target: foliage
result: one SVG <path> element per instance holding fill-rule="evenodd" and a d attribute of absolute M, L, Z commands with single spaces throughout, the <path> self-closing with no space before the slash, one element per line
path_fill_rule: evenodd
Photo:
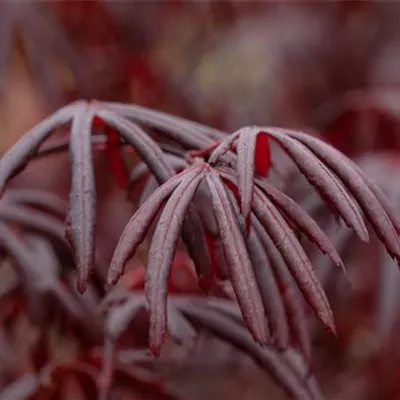
<path fill-rule="evenodd" d="M 5 75 L 17 31 L 33 77 L 54 110 L 27 132 L 0 157 L 0 303 L 0 399 L 171 399 L 196 398 L 201 373 L 231 374 L 219 381 L 223 395 L 237 396 L 234 380 L 240 386 L 258 374 L 260 383 L 272 385 L 260 392 L 297 399 L 397 397 L 397 386 L 388 370 L 397 368 L 398 298 L 398 265 L 400 254 L 397 177 L 398 162 L 397 91 L 364 89 L 354 92 L 343 78 L 340 88 L 348 94 L 331 90 L 330 100 L 308 118 L 317 120 L 322 133 L 292 129 L 292 118 L 275 118 L 288 127 L 246 126 L 234 131 L 214 128 L 201 122 L 179 86 L 153 74 L 149 52 L 145 58 L 138 36 L 148 45 L 146 21 L 138 21 L 133 35 L 126 16 L 133 4 L 117 5 L 107 1 L 70 6 L 103 20 L 105 44 L 95 44 L 106 54 L 103 73 L 110 79 L 103 83 L 84 55 L 94 37 L 89 28 L 80 34 L 63 1 L 56 5 L 30 3 L 1 5 L 0 83 Z M 61 169 L 71 185 L 57 193 L 37 188 L 18 187 L 18 179 L 40 161 L 49 167 L 66 156 L 69 162 Z M 139 104 L 156 104 L 152 108 L 132 103 L 126 91 L 113 83 L 131 80 L 131 73 L 143 84 L 151 96 Z M 75 84 L 66 91 L 59 84 L 49 63 L 55 53 L 68 68 Z M 165 23 L 156 6 L 141 9 L 154 25 Z M 121 207 L 130 207 L 130 217 L 122 231 L 116 228 Z M 357 13 L 367 16 L 369 8 L 352 9 L 342 8 L 344 21 Z M 181 112 L 165 111 L 171 88 L 176 92 L 175 104 Z M 225 28 L 235 25 L 234 4 L 226 3 L 232 14 L 224 19 Z M 324 73 L 343 77 L 344 69 L 329 64 Z M 166 9 L 185 14 L 185 6 L 168 4 Z M 206 368 L 187 379 L 190 369 L 205 364 Z M 105 217 L 105 201 L 111 206 L 111 216 Z M 312 105 L 318 96 L 317 90 L 307 98 Z M 287 92 L 298 94 L 293 85 L 287 82 Z M 73 30 L 61 29 L 61 21 Z M 335 395 L 334 385 L 342 389 Z"/>

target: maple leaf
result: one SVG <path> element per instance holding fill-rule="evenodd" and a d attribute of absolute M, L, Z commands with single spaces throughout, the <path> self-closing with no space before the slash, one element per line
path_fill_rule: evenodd
<path fill-rule="evenodd" d="M 60 109 L 27 132 L 0 160 L 0 192 L 3 192 L 6 182 L 23 168 L 30 159 L 40 153 L 40 148 L 44 141 L 58 128 L 70 124 L 69 146 L 72 176 L 70 198 L 67 220 L 67 236 L 75 252 L 78 275 L 78 287 L 81 292 L 86 291 L 88 279 L 93 268 L 94 240 L 96 213 L 96 193 L 92 157 L 93 148 L 92 129 L 96 118 L 120 135 L 120 142 L 125 142 L 132 146 L 146 164 L 159 183 L 163 183 L 174 175 L 174 170 L 168 163 L 160 146 L 137 123 L 163 130 L 167 136 L 173 139 L 179 144 L 191 146 L 204 146 L 213 141 L 216 136 L 222 137 L 223 133 L 183 119 L 136 106 L 126 106 L 110 103 L 77 101 Z M 198 233 L 201 226 L 198 216 L 193 210 L 189 210 L 189 216 L 184 223 L 185 241 L 192 258 L 208 262 L 204 259 L 206 244 L 196 241 L 196 237 L 203 237 Z M 63 149 L 65 144 L 60 144 Z"/>
<path fill-rule="evenodd" d="M 337 215 L 341 216 L 349 227 L 353 229 L 362 241 L 368 241 L 369 235 L 360 208 L 393 258 L 400 259 L 400 247 L 392 217 L 385 208 L 376 185 L 366 179 L 364 175 L 354 163 L 333 147 L 319 139 L 300 132 L 284 129 L 269 127 L 254 127 L 241 129 L 225 140 L 211 153 L 208 161 L 212 164 L 218 164 L 218 160 L 230 149 L 235 140 L 248 137 L 253 137 L 261 134 L 265 134 L 280 145 L 295 163 L 297 167 L 310 183 L 333 209 Z M 247 154 L 240 157 L 241 153 L 251 151 L 247 147 L 238 147 L 238 162 L 236 166 L 238 173 L 239 189 L 243 215 L 247 219 L 249 211 L 249 205 L 254 192 L 254 183 L 250 177 L 254 177 L 254 158 Z"/>
<path fill-rule="evenodd" d="M 150 318 L 150 346 L 156 354 L 159 350 L 166 327 L 166 310 L 167 284 L 173 257 L 185 213 L 202 180 L 207 183 L 225 255 L 228 262 L 228 272 L 243 315 L 255 339 L 262 343 L 266 342 L 268 325 L 264 321 L 264 307 L 253 264 L 229 196 L 229 188 L 223 182 L 232 178 L 225 171 L 212 168 L 209 164 L 202 162 L 192 166 L 160 186 L 138 210 L 128 223 L 118 243 L 113 256 L 108 274 L 108 282 L 113 285 L 123 272 L 124 265 L 145 237 L 150 225 L 161 208 L 163 208 L 150 245 L 148 265 L 146 272 L 146 291 L 149 302 Z M 263 206 L 269 201 L 260 190 L 253 201 L 254 213 L 264 231 L 273 238 L 274 244 L 282 255 L 305 296 L 323 322 L 334 331 L 333 318 L 326 298 L 312 270 L 311 265 L 300 244 L 278 208 L 270 203 L 268 212 Z M 291 237 L 290 245 L 283 246 L 282 238 Z M 330 256 L 338 263 L 338 256 L 332 250 Z M 321 231 L 316 230 L 315 237 L 323 237 Z M 265 282 L 261 282 L 262 290 L 266 291 Z M 264 271 L 260 270 L 257 275 L 260 279 Z M 253 247 L 252 252 L 253 259 L 257 256 Z M 264 255 L 259 248 L 258 258 Z M 285 328 L 281 324 L 280 333 Z M 299 259 L 303 260 L 299 268 Z M 275 315 L 274 321 L 279 318 Z M 273 286 L 272 276 L 270 280 Z"/>
<path fill-rule="evenodd" d="M 251 128 L 250 132 L 245 129 L 231 135 L 218 146 L 213 145 L 210 149 L 209 163 L 196 163 L 168 181 L 153 193 L 134 215 L 124 231 L 114 253 L 108 276 L 108 282 L 113 285 L 123 272 L 123 265 L 144 239 L 150 225 L 161 209 L 161 214 L 150 245 L 146 292 L 148 297 L 150 313 L 150 346 L 157 353 L 161 345 L 166 325 L 166 289 L 173 256 L 179 236 L 183 219 L 191 201 L 196 198 L 197 192 L 204 193 L 203 181 L 207 182 L 209 195 L 214 211 L 214 216 L 228 262 L 229 275 L 241 309 L 249 328 L 256 340 L 263 342 L 268 335 L 268 323 L 261 323 L 263 314 L 268 310 L 274 325 L 274 332 L 283 346 L 287 343 L 288 327 L 284 322 L 277 323 L 283 308 L 278 302 L 274 306 L 260 294 L 267 291 L 265 286 L 260 289 L 259 278 L 265 285 L 268 280 L 254 266 L 252 260 L 260 260 L 270 240 L 279 253 L 305 298 L 321 321 L 334 332 L 333 317 L 328 302 L 309 260 L 292 227 L 302 232 L 338 265 L 343 268 L 343 264 L 338 253 L 314 220 L 296 203 L 262 179 L 254 177 L 254 145 L 247 149 L 243 141 L 237 146 L 238 160 L 236 165 L 235 155 L 229 152 L 235 140 L 252 135 L 254 144 L 259 134 L 265 134 L 280 145 L 289 155 L 302 173 L 335 211 L 356 233 L 365 242 L 369 237 L 361 209 L 391 254 L 399 260 L 400 248 L 395 229 L 393 216 L 388 210 L 379 191 L 350 160 L 322 141 L 302 133 L 274 128 Z M 291 310 L 291 326 L 295 330 L 296 340 L 305 354 L 309 355 L 306 330 L 300 320 L 303 313 L 291 298 L 296 292 L 292 289 L 287 309 Z M 234 202 L 228 196 L 228 191 L 233 192 L 248 223 L 240 225 L 238 213 L 234 211 Z M 261 230 L 266 233 L 265 246 L 256 246 L 255 239 Z M 258 232 L 252 232 L 250 243 L 246 238 L 253 224 L 258 222 Z M 276 293 L 277 289 L 270 274 L 269 281 L 272 286 L 268 290 Z M 280 282 L 289 282 L 287 274 L 280 272 Z M 231 168 L 226 166 L 226 157 L 238 173 L 238 179 Z M 274 267 L 283 263 L 275 256 Z M 240 153 L 246 151 L 239 167 Z M 247 192 L 243 202 L 243 189 Z"/>

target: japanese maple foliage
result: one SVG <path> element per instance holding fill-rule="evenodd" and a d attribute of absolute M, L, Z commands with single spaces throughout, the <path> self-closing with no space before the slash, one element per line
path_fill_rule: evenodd
<path fill-rule="evenodd" d="M 342 219 L 363 243 L 369 240 L 368 223 L 394 260 L 400 261 L 399 221 L 383 192 L 368 179 L 356 164 L 324 141 L 302 132 L 272 127 L 249 127 L 230 134 L 174 116 L 137 106 L 95 101 L 77 101 L 60 109 L 26 133 L 0 160 L 0 188 L 4 193 L 5 215 L 24 213 L 41 235 L 49 232 L 73 253 L 77 274 L 77 288 L 81 294 L 96 287 L 93 297 L 103 296 L 104 291 L 92 277 L 96 269 L 94 258 L 96 223 L 96 184 L 92 154 L 99 149 L 99 142 L 105 146 L 110 162 L 110 170 L 124 187 L 128 184 L 123 155 L 130 148 L 142 161 L 131 175 L 129 191 L 137 180 L 155 178 L 146 188 L 148 192 L 122 233 L 111 260 L 105 287 L 112 290 L 104 300 L 107 307 L 115 303 L 113 286 L 124 273 L 125 264 L 133 257 L 142 242 L 148 246 L 147 265 L 142 280 L 143 292 L 134 290 L 135 284 L 117 296 L 118 305 L 105 322 L 101 317 L 97 322 L 99 331 L 106 331 L 103 373 L 94 381 L 102 399 L 112 387 L 112 377 L 118 373 L 115 358 L 115 342 L 140 310 L 148 313 L 148 345 L 153 354 L 159 356 L 167 337 L 184 344 L 196 335 L 197 330 L 205 329 L 248 354 L 274 377 L 291 396 L 300 399 L 320 398 L 320 392 L 310 372 L 311 346 L 303 298 L 328 331 L 336 332 L 334 317 L 329 302 L 299 235 L 303 234 L 331 259 L 337 267 L 344 268 L 343 262 L 330 240 L 314 219 L 295 202 L 269 180 L 270 172 L 280 167 L 271 161 L 272 142 L 283 150 L 301 174 L 318 193 L 338 218 Z M 43 154 L 43 143 L 59 129 L 64 130 L 63 145 L 47 149 L 47 153 L 69 150 L 71 162 L 71 184 L 65 231 L 70 247 L 64 242 L 60 220 L 24 211 L 24 204 L 47 208 L 53 204 L 46 196 L 33 193 L 17 196 L 6 189 L 6 184 L 34 158 Z M 36 240 L 24 242 L 5 224 L 0 237 L 3 248 L 20 268 L 29 295 L 34 303 L 43 295 L 53 294 L 74 319 L 86 318 L 75 305 L 75 297 L 49 272 L 42 271 L 41 285 L 36 286 L 37 278 L 31 276 L 35 268 L 29 265 L 44 252 Z M 176 250 L 182 245 L 199 285 L 195 298 L 187 291 L 176 300 L 169 282 Z M 91 366 L 82 365 L 88 378 L 95 373 Z M 75 392 L 84 394 L 74 377 Z M 19 205 L 14 207 L 7 196 Z M 60 212 L 61 204 L 52 210 Z"/>

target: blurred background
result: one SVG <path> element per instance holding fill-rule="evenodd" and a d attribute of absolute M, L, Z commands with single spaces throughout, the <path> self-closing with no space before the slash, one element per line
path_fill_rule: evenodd
<path fill-rule="evenodd" d="M 247 124 L 277 126 L 299 129 L 320 135 L 351 157 L 385 190 L 394 206 L 400 211 L 399 175 L 400 171 L 400 2 L 392 1 L 209 1 L 50 1 L 0 1 L 0 154 L 4 152 L 35 124 L 59 107 L 76 99 L 83 98 L 132 103 L 165 111 L 231 132 Z M 316 328 L 314 361 L 316 373 L 330 397 L 340 399 L 400 399 L 400 335 L 400 282 L 396 268 L 377 243 L 366 247 L 353 242 L 352 236 L 333 227 L 330 232 L 350 268 L 351 290 L 332 272 L 321 271 L 340 327 L 337 342 Z M 110 256 L 121 231 L 133 209 L 99 153 L 97 161 L 101 220 L 98 228 L 99 248 L 105 258 Z M 41 159 L 31 163 L 11 184 L 15 187 L 45 188 L 63 196 L 69 191 L 68 158 L 66 154 Z M 254 371 L 238 389 L 232 381 L 229 391 L 243 391 L 234 398 L 256 398 L 265 391 L 264 382 Z M 313 209 L 321 224 L 330 229 L 329 220 L 323 210 Z M 115 201 L 122 205 L 115 209 Z"/>
<path fill-rule="evenodd" d="M 51 2 L 1 1 L 0 7 L 0 150 L 4 151 L 40 119 L 62 105 L 81 97 L 113 101 L 132 102 L 183 116 L 230 131 L 247 124 L 282 125 L 288 127 L 326 131 L 337 116 L 337 107 L 347 95 L 360 90 L 394 90 L 398 85 L 400 30 L 398 26 L 400 6 L 397 2 L 347 1 L 318 2 L 296 1 L 200 1 L 76 1 Z"/>

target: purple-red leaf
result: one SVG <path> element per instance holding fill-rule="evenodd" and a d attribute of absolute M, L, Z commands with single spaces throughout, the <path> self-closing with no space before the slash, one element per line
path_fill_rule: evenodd
<path fill-rule="evenodd" d="M 270 185 L 266 181 L 256 180 L 257 187 L 261 189 L 290 221 L 294 223 L 299 230 L 307 236 L 309 240 L 317 244 L 320 250 L 331 258 L 335 265 L 344 269 L 344 266 L 339 254 L 331 243 L 329 239 L 314 220 L 294 201 L 283 193 Z"/>
<path fill-rule="evenodd" d="M 267 335 L 264 314 L 264 308 L 262 300 L 253 271 L 251 261 L 242 234 L 234 216 L 231 204 L 222 182 L 217 172 L 213 170 L 209 170 L 207 176 L 207 181 L 211 195 L 214 211 L 219 228 L 225 253 L 228 263 L 230 277 L 242 312 L 245 320 L 252 334 L 257 341 L 261 343 L 265 343 L 267 339 Z"/>
<path fill-rule="evenodd" d="M 281 255 L 269 236 L 265 231 L 257 218 L 253 218 L 253 223 L 258 236 L 264 247 L 270 261 L 270 265 L 274 271 L 276 278 L 279 283 L 281 296 L 285 306 L 287 317 L 291 332 L 291 336 L 294 337 L 295 341 L 306 358 L 308 362 L 311 357 L 311 344 L 303 301 L 296 287 L 293 279 L 289 272 Z"/>
<path fill-rule="evenodd" d="M 69 205 L 66 234 L 75 252 L 76 266 L 78 275 L 77 286 L 80 293 L 83 293 L 87 288 L 89 276 L 94 266 L 94 234 L 96 222 L 96 192 L 92 158 L 92 153 L 91 130 L 94 114 L 90 105 L 80 106 L 78 111 L 75 113 L 71 128 L 70 141 L 71 177 L 71 187 L 69 199 Z"/>
<path fill-rule="evenodd" d="M 82 106 L 82 102 L 76 102 L 62 108 L 57 111 L 34 127 L 19 139 L 0 159 L 0 194 L 2 194 L 7 181 L 21 169 L 25 166 L 25 165 L 35 154 L 40 146 L 54 130 L 56 128 L 68 122 L 72 117 L 77 108 Z"/>
<path fill-rule="evenodd" d="M 344 183 L 354 197 L 359 203 L 371 224 L 391 255 L 400 261 L 400 242 L 392 221 L 379 198 L 379 193 L 376 189 L 371 191 L 373 184 L 365 178 L 359 167 L 337 150 L 331 146 L 319 140 L 307 135 L 296 132 L 288 131 L 288 135 L 308 148 L 323 162 L 333 170 Z"/>
<path fill-rule="evenodd" d="M 276 140 L 290 156 L 297 166 L 307 179 L 319 192 L 323 198 L 327 200 L 344 220 L 346 224 L 354 230 L 362 241 L 369 241 L 368 231 L 366 227 L 361 213 L 357 204 L 347 191 L 345 187 L 325 164 L 321 161 L 303 144 L 280 130 L 272 128 L 267 129 L 268 134 Z"/>
<path fill-rule="evenodd" d="M 335 332 L 335 326 L 331 309 L 325 294 L 314 272 L 311 264 L 296 236 L 284 218 L 269 199 L 256 191 L 253 201 L 253 209 L 255 214 L 267 232 L 278 249 L 298 284 L 305 298 L 317 315 L 321 322 L 333 332 Z"/>
<path fill-rule="evenodd" d="M 180 183 L 187 170 L 169 180 L 155 191 L 149 198 L 136 212 L 132 217 L 126 226 L 120 238 L 113 255 L 107 277 L 107 282 L 111 285 L 115 284 L 123 272 L 126 261 L 133 255 L 137 247 L 143 240 L 151 223 L 162 205 Z"/>
<path fill-rule="evenodd" d="M 255 233 L 254 228 L 250 228 L 250 232 L 247 242 L 250 256 L 252 260 L 254 272 L 263 299 L 264 305 L 270 326 L 275 342 L 279 348 L 283 349 L 287 348 L 289 341 L 289 327 L 285 311 L 285 307 L 280 293 L 279 288 L 273 273 L 265 250 L 259 238 Z"/>
<path fill-rule="evenodd" d="M 147 125 L 162 130 L 170 136 L 175 141 L 191 149 L 196 149 L 204 147 L 214 140 L 220 140 L 226 137 L 225 133 L 213 128 L 162 112 L 145 108 L 137 105 L 128 105 L 116 103 L 102 102 L 101 104 L 104 108 L 112 111 L 126 118 L 132 119 L 142 124 Z"/>
<path fill-rule="evenodd" d="M 284 306 L 275 277 L 270 267 L 268 258 L 262 243 L 255 231 L 253 225 L 255 217 L 251 214 L 251 223 L 246 241 L 250 257 L 253 265 L 253 269 L 262 298 L 270 329 L 279 348 L 283 349 L 287 347 L 289 343 L 289 328 Z M 232 203 L 238 215 L 239 212 L 236 200 L 233 198 Z M 234 197 L 232 193 L 231 198 Z"/>
<path fill-rule="evenodd" d="M 204 175 L 204 164 L 192 166 L 183 177 L 181 182 L 169 199 L 158 221 L 157 227 L 154 233 L 149 251 L 149 259 L 146 271 L 146 282 L 145 286 L 146 296 L 149 307 L 150 321 L 149 342 L 152 352 L 158 356 L 166 332 L 167 320 L 167 315 L 166 308 L 168 280 L 170 270 L 178 241 L 185 216 L 194 195 Z"/>
<path fill-rule="evenodd" d="M 241 132 L 238 138 L 237 149 L 238 159 L 237 163 L 238 177 L 238 183 L 241 203 L 241 211 L 245 219 L 246 229 L 249 227 L 249 217 L 251 209 L 251 205 L 253 196 L 254 184 L 255 160 L 255 153 L 257 138 L 257 131 L 252 128 L 244 128 Z"/>

